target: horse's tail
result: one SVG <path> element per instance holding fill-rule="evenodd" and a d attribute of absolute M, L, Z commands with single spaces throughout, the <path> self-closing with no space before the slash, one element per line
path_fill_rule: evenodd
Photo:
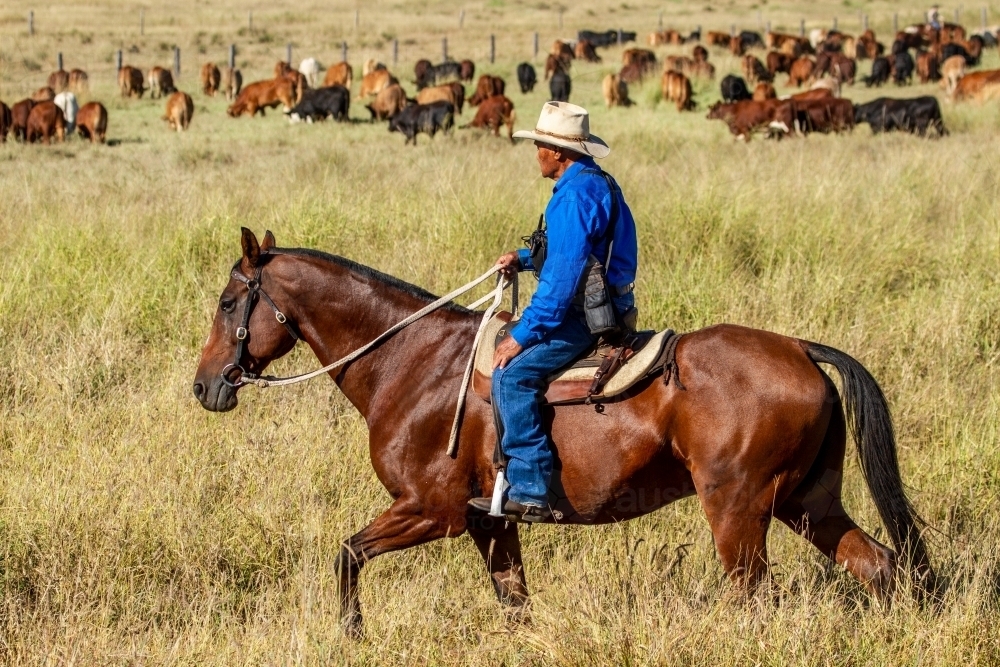
<path fill-rule="evenodd" d="M 926 524 L 918 515 L 904 491 L 898 464 L 894 430 L 886 399 L 877 382 L 864 366 L 850 356 L 836 349 L 815 343 L 808 343 L 807 353 L 814 362 L 826 363 L 835 367 L 842 378 L 844 403 L 848 426 L 856 445 L 864 477 L 879 514 L 897 552 L 904 558 L 918 588 L 924 592 L 932 592 L 935 587 L 935 579 L 921 530 Z"/>

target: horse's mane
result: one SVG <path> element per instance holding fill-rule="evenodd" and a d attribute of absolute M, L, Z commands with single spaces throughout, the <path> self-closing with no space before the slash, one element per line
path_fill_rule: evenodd
<path fill-rule="evenodd" d="M 404 281 L 396 277 L 340 256 L 334 255 L 318 250 L 302 248 L 273 248 L 266 254 L 277 255 L 307 256 L 342 266 L 351 272 L 382 283 L 429 303 L 438 300 L 438 296 L 420 287 Z M 469 314 L 474 312 L 458 304 L 453 302 L 441 308 L 463 314 Z"/>

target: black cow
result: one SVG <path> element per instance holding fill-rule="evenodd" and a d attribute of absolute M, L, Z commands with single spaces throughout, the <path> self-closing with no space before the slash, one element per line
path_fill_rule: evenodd
<path fill-rule="evenodd" d="M 550 92 L 552 101 L 557 101 L 568 102 L 571 90 L 571 81 L 569 75 L 564 72 L 559 71 L 554 73 L 550 81 Z"/>
<path fill-rule="evenodd" d="M 389 132 L 398 131 L 405 135 L 407 144 L 412 141 L 415 147 L 417 134 L 423 132 L 433 137 L 439 130 L 447 132 L 453 127 L 454 115 L 454 107 L 450 102 L 439 101 L 424 105 L 416 104 L 407 107 L 390 119 L 389 126 Z"/>
<path fill-rule="evenodd" d="M 532 65 L 526 62 L 523 62 L 517 66 L 517 75 L 520 88 L 523 94 L 533 91 L 534 86 L 536 85 L 537 79 L 536 71 Z"/>
<path fill-rule="evenodd" d="M 738 34 L 743 52 L 752 48 L 766 49 L 764 41 L 759 33 L 751 31 L 742 31 Z"/>
<path fill-rule="evenodd" d="M 720 86 L 723 99 L 727 104 L 743 100 L 748 100 L 752 99 L 752 95 L 748 89 L 744 79 L 741 77 L 733 75 L 727 75 L 722 80 Z"/>
<path fill-rule="evenodd" d="M 461 63 L 453 61 L 450 61 L 432 66 L 430 75 L 432 84 L 435 84 L 445 79 L 450 78 L 460 79 L 461 75 Z"/>
<path fill-rule="evenodd" d="M 597 32 L 586 30 L 582 30 L 578 32 L 578 40 L 587 40 L 595 47 L 608 47 L 618 43 L 619 33 L 621 34 L 621 40 L 622 44 L 636 40 L 637 33 L 624 31 L 610 30 L 603 32 Z"/>
<path fill-rule="evenodd" d="M 894 82 L 898 85 L 905 85 L 911 82 L 915 65 L 913 59 L 908 50 L 900 53 L 895 54 L 895 63 Z"/>
<path fill-rule="evenodd" d="M 873 86 L 880 87 L 882 84 L 887 83 L 891 75 L 891 66 L 889 60 L 883 56 L 879 56 L 873 60 L 871 75 L 863 78 L 863 81 L 868 88 Z"/>
<path fill-rule="evenodd" d="M 979 35 L 983 41 L 984 47 L 989 48 L 998 48 L 998 41 L 997 36 L 990 32 L 986 31 Z"/>
<path fill-rule="evenodd" d="M 414 71 L 415 75 L 415 83 L 417 91 L 421 90 L 432 85 L 433 81 L 431 77 L 431 69 L 433 66 L 429 60 L 421 59 L 415 65 Z"/>
<path fill-rule="evenodd" d="M 323 120 L 331 116 L 338 121 L 344 121 L 348 119 L 348 115 L 350 100 L 350 92 L 344 87 L 340 85 L 305 90 L 301 101 L 286 114 L 291 122 Z"/>
<path fill-rule="evenodd" d="M 962 56 L 967 66 L 973 67 L 979 65 L 979 59 L 972 57 L 962 45 L 955 43 L 947 43 L 941 49 L 941 53 L 940 60 L 942 63 L 950 57 L 957 55 Z"/>
<path fill-rule="evenodd" d="M 890 54 L 894 56 L 900 53 L 906 52 L 908 50 L 908 46 L 906 42 L 901 39 L 897 39 L 892 43 L 891 47 Z"/>
<path fill-rule="evenodd" d="M 916 133 L 920 136 L 925 136 L 929 127 L 934 127 L 939 137 L 949 134 L 944 126 L 938 101 L 934 96 L 923 96 L 918 98 L 906 99 L 879 98 L 871 102 L 854 106 L 855 123 L 867 122 L 874 133 L 886 132 L 896 130 Z"/>

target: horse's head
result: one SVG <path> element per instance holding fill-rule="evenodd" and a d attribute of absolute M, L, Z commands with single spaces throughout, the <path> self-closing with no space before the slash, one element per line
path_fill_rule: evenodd
<path fill-rule="evenodd" d="M 263 270 L 269 258 L 268 253 L 276 244 L 270 231 L 266 232 L 263 243 L 259 245 L 255 235 L 248 229 L 242 228 L 242 258 L 234 265 L 229 281 L 220 297 L 212 329 L 203 349 L 193 388 L 194 394 L 204 408 L 213 411 L 229 411 L 237 405 L 237 392 L 245 374 L 260 374 L 269 363 L 290 351 L 296 342 L 295 330 L 280 311 L 281 306 L 273 302 L 269 295 L 283 292 Z"/>

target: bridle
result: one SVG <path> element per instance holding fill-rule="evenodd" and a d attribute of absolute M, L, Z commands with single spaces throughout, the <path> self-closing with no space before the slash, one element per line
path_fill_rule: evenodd
<path fill-rule="evenodd" d="M 276 320 L 283 326 L 296 342 L 301 341 L 301 336 L 287 318 L 261 286 L 261 279 L 263 264 L 258 262 L 253 278 L 247 278 L 238 270 L 243 260 L 239 260 L 233 267 L 230 274 L 232 278 L 244 284 L 248 291 L 241 324 L 236 331 L 237 342 L 234 361 L 226 366 L 221 372 L 221 378 L 224 383 L 234 389 L 238 388 L 259 377 L 244 369 L 241 365 L 241 361 L 246 349 L 249 333 L 248 329 L 249 321 L 259 297 L 267 303 L 274 313 Z M 228 374 L 235 368 L 241 373 L 239 379 L 232 383 L 228 378 Z"/>

